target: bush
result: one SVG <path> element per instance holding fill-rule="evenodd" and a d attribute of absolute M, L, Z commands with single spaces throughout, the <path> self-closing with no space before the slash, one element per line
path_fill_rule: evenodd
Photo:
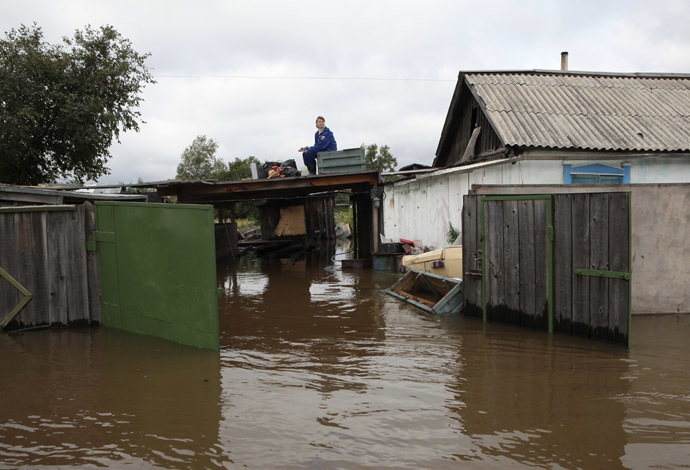
<path fill-rule="evenodd" d="M 453 244 L 460 234 L 460 233 L 453 225 L 449 220 L 449 229 L 447 232 L 447 238 L 446 240 L 449 245 Z"/>

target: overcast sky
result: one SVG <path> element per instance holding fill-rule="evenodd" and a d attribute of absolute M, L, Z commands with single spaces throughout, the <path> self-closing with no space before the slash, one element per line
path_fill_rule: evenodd
<path fill-rule="evenodd" d="M 561 51 L 568 51 L 570 70 L 622 72 L 690 72 L 690 1 L 599 0 L 469 1 L 461 0 L 395 1 L 265 1 L 255 0 L 139 1 L 0 0 L 0 25 L 2 32 L 35 22 L 43 29 L 46 40 L 54 43 L 86 26 L 113 25 L 141 53 L 152 53 L 147 63 L 158 82 L 145 88 L 140 110 L 145 121 L 139 133 L 127 132 L 111 147 L 110 174 L 98 180 L 102 183 L 153 181 L 174 178 L 182 151 L 199 135 L 205 135 L 220 144 L 217 156 L 227 161 L 254 155 L 262 161 L 293 158 L 301 165 L 299 147 L 313 144 L 314 117 L 323 114 L 341 149 L 374 143 L 388 146 L 401 167 L 414 162 L 431 165 L 459 71 L 559 69 Z"/>

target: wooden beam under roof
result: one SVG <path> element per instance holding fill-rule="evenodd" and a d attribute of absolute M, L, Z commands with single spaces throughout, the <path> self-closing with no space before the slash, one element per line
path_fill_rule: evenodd
<path fill-rule="evenodd" d="M 379 186 L 379 171 L 367 171 L 365 172 L 341 173 L 303 177 L 294 177 L 226 182 L 204 181 L 178 182 L 170 182 L 155 186 L 161 196 L 178 196 L 178 203 L 200 203 L 217 204 L 222 202 L 258 199 L 300 197 L 322 192 L 328 192 L 349 189 L 355 192 L 363 192 Z"/>

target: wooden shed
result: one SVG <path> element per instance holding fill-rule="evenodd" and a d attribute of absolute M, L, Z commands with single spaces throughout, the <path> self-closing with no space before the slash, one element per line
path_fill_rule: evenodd
<path fill-rule="evenodd" d="M 335 193 L 331 193 L 324 195 L 319 195 L 303 198 L 269 200 L 258 206 L 260 218 L 262 240 L 271 240 L 285 238 L 302 237 L 312 240 L 333 240 L 335 236 L 334 209 L 335 201 Z"/>

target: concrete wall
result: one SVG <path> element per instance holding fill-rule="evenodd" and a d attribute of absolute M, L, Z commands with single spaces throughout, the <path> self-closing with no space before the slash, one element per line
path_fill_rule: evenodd
<path fill-rule="evenodd" d="M 690 244 L 687 239 L 690 232 L 690 185 L 654 185 L 634 187 L 632 193 L 632 248 L 633 264 L 632 305 L 633 313 L 690 312 Z"/>

